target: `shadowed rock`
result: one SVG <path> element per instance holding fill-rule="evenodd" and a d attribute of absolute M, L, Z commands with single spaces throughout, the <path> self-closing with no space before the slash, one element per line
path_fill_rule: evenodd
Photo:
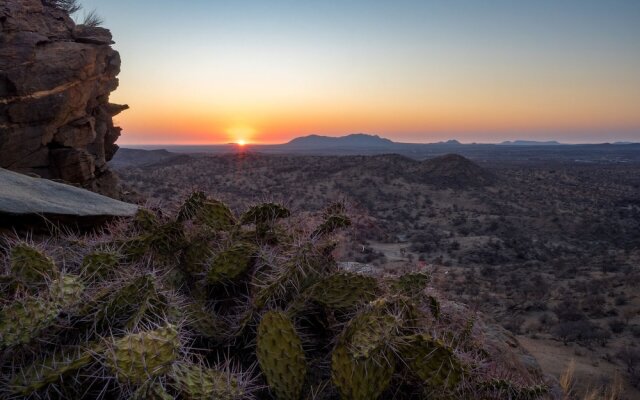
<path fill-rule="evenodd" d="M 94 193 L 87 190 L 49 180 L 31 177 L 0 168 L 0 220 L 17 221 L 39 216 L 56 219 L 65 218 L 69 220 L 83 219 L 87 222 L 113 217 L 124 217 L 134 215 L 138 208 L 137 206 Z"/>

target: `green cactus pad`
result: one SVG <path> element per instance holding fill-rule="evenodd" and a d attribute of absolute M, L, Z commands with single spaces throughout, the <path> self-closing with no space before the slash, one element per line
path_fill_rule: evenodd
<path fill-rule="evenodd" d="M 307 366 L 301 342 L 293 324 L 284 313 L 277 311 L 269 311 L 263 316 L 258 328 L 256 352 L 261 369 L 267 380 L 268 385 L 277 398 L 283 400 L 299 400 L 307 372 Z"/>
<path fill-rule="evenodd" d="M 156 227 L 152 233 L 148 237 L 149 246 L 161 256 L 173 257 L 183 249 L 187 245 L 183 227 L 180 223 L 174 222 L 170 222 L 163 225 Z"/>
<path fill-rule="evenodd" d="M 351 321 L 345 329 L 344 337 L 351 356 L 357 359 L 366 359 L 385 349 L 393 340 L 401 323 L 393 316 L 374 309 L 360 313 Z"/>
<path fill-rule="evenodd" d="M 128 400 L 175 400 L 175 397 L 169 393 L 167 391 L 158 381 L 150 380 L 139 386 L 131 396 Z"/>
<path fill-rule="evenodd" d="M 218 318 L 201 304 L 195 303 L 197 304 L 190 304 L 184 307 L 183 308 L 181 314 L 185 315 L 187 324 L 190 327 L 200 335 L 210 339 L 220 339 L 228 333 L 228 327 L 225 321 Z"/>
<path fill-rule="evenodd" d="M 171 325 L 154 330 L 131 334 L 116 340 L 110 344 L 110 350 L 107 351 L 106 360 L 107 365 L 120 381 L 125 382 L 142 383 L 151 378 L 162 375 L 168 372 L 179 354 L 180 342 L 176 327 Z"/>
<path fill-rule="evenodd" d="M 257 252 L 257 247 L 247 243 L 234 243 L 232 246 L 215 255 L 210 264 L 206 279 L 209 284 L 214 284 L 219 283 L 225 280 L 234 279 L 246 271 L 251 265 L 253 255 Z"/>
<path fill-rule="evenodd" d="M 44 299 L 36 298 L 28 298 L 15 301 L 0 311 L 0 349 L 20 344 L 26 344 L 39 335 L 41 331 L 51 325 L 59 313 L 59 309 L 56 303 Z"/>
<path fill-rule="evenodd" d="M 91 278 L 103 278 L 109 275 L 119 265 L 120 257 L 114 252 L 94 252 L 86 255 L 83 259 L 82 264 L 82 268 L 85 274 Z"/>
<path fill-rule="evenodd" d="M 429 301 L 429 306 L 432 314 L 435 319 L 439 319 L 441 316 L 441 310 L 439 301 L 434 296 L 430 296 L 428 297 Z"/>
<path fill-rule="evenodd" d="M 345 228 L 351 226 L 351 221 L 349 217 L 342 215 L 331 215 L 326 218 L 318 228 L 314 231 L 314 235 L 325 235 L 330 234 L 336 231 L 336 230 Z"/>
<path fill-rule="evenodd" d="M 409 371 L 420 380 L 433 389 L 446 390 L 450 390 L 460 383 L 463 377 L 465 370 L 462 364 L 451 348 L 439 340 L 434 339 L 425 334 L 418 334 L 403 338 L 403 344 L 400 348 L 400 354 L 404 362 L 408 367 Z"/>
<path fill-rule="evenodd" d="M 51 282 L 49 289 L 49 294 L 52 300 L 62 307 L 66 307 L 74 305 L 81 301 L 81 296 L 85 289 L 85 285 L 80 280 L 78 276 L 68 275 L 63 275 L 59 278 Z"/>
<path fill-rule="evenodd" d="M 347 400 L 374 400 L 379 398 L 389 385 L 394 372 L 394 364 L 392 353 L 388 350 L 377 354 L 371 357 L 362 359 L 357 359 L 353 357 L 345 344 L 339 342 L 332 352 L 332 367 L 331 371 L 333 383 L 338 389 L 342 399 Z"/>
<path fill-rule="evenodd" d="M 113 324 L 117 321 L 126 321 L 138 310 L 142 304 L 146 302 L 151 298 L 156 296 L 157 292 L 154 276 L 149 275 L 142 275 L 119 287 L 107 287 L 94 295 L 82 308 L 79 313 L 81 315 L 91 315 L 93 320 L 96 322 Z"/>
<path fill-rule="evenodd" d="M 341 272 L 329 276 L 316 284 L 309 288 L 307 295 L 310 299 L 326 307 L 337 309 L 350 308 L 370 301 L 374 299 L 377 291 L 377 283 L 375 278 L 347 272 Z"/>
<path fill-rule="evenodd" d="M 193 192 L 181 207 L 178 213 L 177 219 L 180 223 L 191 219 L 196 223 L 206 226 L 214 230 L 227 230 L 235 225 L 236 222 L 232 212 L 224 203 L 216 200 L 208 199 L 203 192 Z"/>
<path fill-rule="evenodd" d="M 9 389 L 14 394 L 24 396 L 29 396 L 45 388 L 49 385 L 62 381 L 65 376 L 75 372 L 89 365 L 93 359 L 90 352 L 80 347 L 70 349 L 66 349 L 54 355 L 44 359 L 36 359 L 34 363 L 22 370 L 16 372 L 9 382 Z"/>
<path fill-rule="evenodd" d="M 143 209 L 139 209 L 136 213 L 133 219 L 133 225 L 139 230 L 146 232 L 150 232 L 154 230 L 159 224 L 158 219 L 155 214 L 148 210 Z"/>
<path fill-rule="evenodd" d="M 261 224 L 276 220 L 277 219 L 286 218 L 290 216 L 290 211 L 281 205 L 273 203 L 264 203 L 264 204 L 253 206 L 241 216 L 240 220 L 241 224 Z"/>
<path fill-rule="evenodd" d="M 188 246 L 185 249 L 182 255 L 182 261 L 180 265 L 184 272 L 193 277 L 205 273 L 207 268 L 207 263 L 213 254 L 211 247 L 206 239 L 202 238 L 197 238 L 192 240 Z"/>
<path fill-rule="evenodd" d="M 243 399 L 245 392 L 238 380 L 234 375 L 227 372 L 192 364 L 176 364 L 171 373 L 172 385 L 186 400 L 207 400 L 211 399 L 222 400 L 226 400 Z"/>
<path fill-rule="evenodd" d="M 391 289 L 396 292 L 402 294 L 409 296 L 417 296 L 425 290 L 431 279 L 429 274 L 418 272 L 416 273 L 410 273 L 402 275 L 394 280 L 391 284 Z"/>
<path fill-rule="evenodd" d="M 18 244 L 11 249 L 10 259 L 11 273 L 16 279 L 27 285 L 39 285 L 47 282 L 47 278 L 55 278 L 59 273 L 58 269 L 52 259 L 43 254 L 35 248 L 26 244 Z"/>

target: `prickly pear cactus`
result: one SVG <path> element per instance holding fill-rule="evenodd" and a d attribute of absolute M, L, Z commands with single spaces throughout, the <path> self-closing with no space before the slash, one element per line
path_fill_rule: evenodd
<path fill-rule="evenodd" d="M 233 227 L 236 223 L 234 215 L 229 208 L 223 203 L 217 200 L 207 199 L 206 195 L 202 192 L 195 192 L 189 197 L 181 207 L 178 213 L 177 219 L 180 223 L 192 219 L 195 223 L 203 225 L 215 231 L 223 230 L 227 230 Z"/>
<path fill-rule="evenodd" d="M 174 367 L 171 376 L 173 382 L 172 386 L 186 399 L 191 400 L 207 400 L 211 399 L 226 400 L 243 399 L 245 392 L 238 378 L 227 371 L 223 371 L 204 367 L 200 365 L 192 364 L 177 364 Z"/>
<path fill-rule="evenodd" d="M 439 304 L 428 287 L 428 275 L 416 273 L 390 279 L 343 272 L 334 258 L 336 245 L 335 230 L 349 225 L 343 204 L 332 205 L 324 212 L 322 225 L 310 237 L 308 227 L 276 222 L 290 215 L 287 209 L 272 202 L 250 208 L 237 223 L 228 207 L 197 192 L 188 199 L 175 217 L 163 210 L 156 213 L 144 210 L 128 220 L 114 221 L 107 232 L 90 233 L 80 238 L 56 233 L 40 243 L 14 245 L 7 257 L 0 257 L 0 269 L 11 273 L 0 277 L 0 399 L 39 398 L 129 398 L 135 400 L 206 399 L 234 400 L 247 398 L 297 400 L 304 398 L 380 399 L 453 398 L 533 399 L 544 395 L 543 388 L 534 385 L 526 387 L 513 382 L 536 382 L 530 379 L 504 381 L 484 362 L 467 369 L 461 360 L 476 360 L 484 350 L 474 337 L 480 327 L 449 325 L 449 321 L 464 321 L 470 315 L 450 308 L 446 318 L 440 317 Z M 39 248 L 51 248 L 64 259 L 64 273 Z M 446 340 L 447 345 L 424 332 Z"/>
<path fill-rule="evenodd" d="M 269 311 L 263 316 L 258 328 L 256 353 L 261 369 L 267 380 L 271 391 L 281 400 L 298 400 L 301 395 L 307 371 L 307 366 L 301 342 L 293 324 L 284 313 L 277 311 Z"/>
<path fill-rule="evenodd" d="M 55 383 L 62 383 L 64 378 L 68 375 L 74 373 L 90 364 L 93 360 L 91 352 L 80 347 L 70 349 L 66 349 L 44 359 L 37 359 L 29 366 L 16 372 L 11 379 L 8 385 L 12 394 L 26 396 L 32 395 L 39 391 L 44 389 L 49 385 Z"/>
<path fill-rule="evenodd" d="M 11 346 L 28 343 L 39 335 L 41 331 L 48 327 L 56 318 L 59 313 L 59 305 L 45 298 L 33 298 L 18 299 L 0 311 L 0 349 L 6 348 Z"/>
<path fill-rule="evenodd" d="M 207 283 L 214 284 L 233 279 L 245 272 L 250 266 L 253 256 L 257 250 L 255 246 L 247 243 L 236 243 L 215 255 L 209 266 L 207 274 Z"/>
<path fill-rule="evenodd" d="M 207 263 L 212 256 L 213 252 L 209 243 L 205 238 L 194 238 L 185 249 L 182 255 L 182 260 L 180 267 L 189 275 L 194 276 L 203 275 L 206 271 L 207 267 Z"/>
<path fill-rule="evenodd" d="M 344 335 L 345 343 L 352 357 L 356 359 L 366 359 L 374 356 L 392 343 L 397 333 L 400 323 L 393 315 L 387 314 L 375 309 L 359 313 L 348 325 L 345 329 Z"/>
<path fill-rule="evenodd" d="M 39 285 L 45 283 L 48 278 L 52 278 L 57 276 L 59 272 L 56 266 L 51 258 L 46 256 L 37 249 L 29 245 L 23 243 L 15 246 L 11 249 L 10 260 L 11 271 L 13 276 L 21 282 L 27 285 Z"/>
<path fill-rule="evenodd" d="M 81 296 L 85 289 L 85 285 L 80 281 L 79 277 L 68 274 L 65 274 L 54 280 L 50 283 L 49 290 L 49 294 L 52 300 L 53 301 L 62 307 L 68 307 L 78 303 L 82 300 Z"/>
<path fill-rule="evenodd" d="M 265 203 L 251 208 L 241 216 L 240 222 L 243 224 L 255 224 L 266 223 L 278 219 L 290 217 L 290 211 L 281 205 L 274 203 Z"/>
<path fill-rule="evenodd" d="M 149 379 L 167 373 L 177 358 L 180 350 L 180 342 L 177 329 L 174 325 L 169 325 L 157 329 L 128 335 L 109 344 L 106 354 L 106 363 L 110 369 L 121 382 L 143 383 Z"/>
<path fill-rule="evenodd" d="M 82 264 L 83 274 L 91 279 L 96 278 L 103 278 L 113 272 L 120 262 L 120 256 L 115 252 L 100 251 L 87 254 L 83 259 Z"/>
<path fill-rule="evenodd" d="M 329 215 L 314 232 L 314 235 L 327 235 L 332 233 L 339 229 L 348 228 L 351 224 L 350 218 L 344 215 Z"/>
<path fill-rule="evenodd" d="M 333 383 L 338 389 L 342 399 L 349 400 L 374 400 L 379 398 L 388 387 L 394 372 L 395 364 L 392 353 L 388 350 L 377 354 L 368 358 L 356 358 L 350 353 L 346 344 L 339 342 L 334 349 L 332 355 L 331 373 Z"/>
<path fill-rule="evenodd" d="M 159 221 L 155 214 L 148 210 L 144 209 L 139 209 L 136 213 L 132 221 L 135 228 L 142 231 L 146 232 L 150 232 L 159 225 Z"/>
<path fill-rule="evenodd" d="M 409 296 L 416 296 L 425 290 L 430 281 L 430 275 L 422 272 L 418 272 L 414 273 L 410 273 L 404 274 L 392 281 L 391 286 L 393 291 Z"/>
<path fill-rule="evenodd" d="M 403 339 L 403 344 L 400 348 L 400 355 L 411 373 L 423 382 L 433 389 L 448 390 L 455 388 L 461 381 L 464 375 L 465 370 L 461 362 L 455 354 L 452 348 L 446 345 L 442 341 L 431 338 L 428 334 L 416 334 Z"/>
<path fill-rule="evenodd" d="M 329 308 L 339 309 L 350 308 L 371 301 L 376 297 L 376 293 L 378 289 L 377 282 L 375 278 L 348 272 L 338 272 L 326 278 L 309 288 L 307 295 L 309 299 Z"/>

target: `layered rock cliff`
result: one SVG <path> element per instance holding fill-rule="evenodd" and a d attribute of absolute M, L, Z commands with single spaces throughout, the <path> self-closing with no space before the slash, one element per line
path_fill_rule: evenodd
<path fill-rule="evenodd" d="M 119 53 L 111 48 L 112 36 L 108 29 L 76 25 L 66 12 L 49 5 L 41 0 L 0 0 L 0 167 L 20 172 L 30 172 L 46 178 L 57 178 L 109 196 L 117 197 L 117 178 L 106 166 L 119 147 L 115 143 L 122 129 L 114 126 L 112 118 L 128 106 L 109 103 L 109 94 L 119 86 L 117 76 L 121 70 Z"/>

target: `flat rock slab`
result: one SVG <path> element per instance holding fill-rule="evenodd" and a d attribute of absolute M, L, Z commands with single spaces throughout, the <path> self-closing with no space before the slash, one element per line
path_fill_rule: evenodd
<path fill-rule="evenodd" d="M 0 214 L 7 214 L 16 216 L 31 215 L 48 215 L 74 217 L 124 217 L 134 215 L 139 207 L 135 205 L 117 200 L 80 188 L 39 178 L 34 178 L 0 168 Z"/>

